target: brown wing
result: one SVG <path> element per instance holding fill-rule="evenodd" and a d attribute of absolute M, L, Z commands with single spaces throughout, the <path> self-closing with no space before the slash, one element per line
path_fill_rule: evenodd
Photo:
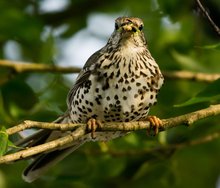
<path fill-rule="evenodd" d="M 95 70 L 95 65 L 97 61 L 98 63 L 99 58 L 103 55 L 102 50 L 101 48 L 100 50 L 96 52 L 91 56 L 90 57 L 85 64 L 83 68 L 79 74 L 76 80 L 76 82 L 73 87 L 69 92 L 67 99 L 67 103 L 70 105 L 73 99 L 74 94 L 75 95 L 77 90 L 81 87 L 84 82 L 87 81 L 92 72 Z"/>

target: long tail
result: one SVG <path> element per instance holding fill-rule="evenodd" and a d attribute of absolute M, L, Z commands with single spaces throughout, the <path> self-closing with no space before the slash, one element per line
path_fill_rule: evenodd
<path fill-rule="evenodd" d="M 34 157 L 32 163 L 28 166 L 26 168 L 23 172 L 22 177 L 26 182 L 31 182 L 37 179 L 38 178 L 50 168 L 56 164 L 79 147 L 86 142 L 86 139 L 80 139 L 73 143 L 70 147 L 59 149 L 46 153 L 40 154 Z M 19 145 L 31 147 L 59 138 L 63 133 L 59 131 L 43 130 L 41 130 L 36 133 L 20 141 Z M 60 123 L 64 123 L 66 122 L 68 117 L 63 116 L 59 118 L 55 121 L 53 122 Z"/>
<path fill-rule="evenodd" d="M 32 182 L 38 178 L 50 168 L 66 157 L 68 155 L 71 153 L 84 143 L 85 141 L 81 140 L 83 141 L 79 141 L 72 146 L 68 148 L 61 150 L 56 150 L 49 153 L 42 154 L 35 158 L 33 162 L 25 169 L 22 175 L 22 178 L 27 182 Z"/>

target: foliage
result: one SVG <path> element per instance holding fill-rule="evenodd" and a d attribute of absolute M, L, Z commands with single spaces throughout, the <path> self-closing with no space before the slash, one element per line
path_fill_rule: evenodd
<path fill-rule="evenodd" d="M 66 7 L 57 11 L 41 11 L 40 6 L 46 0 L 38 1 L 12 1 L 1 0 L 0 5 L 1 16 L 0 29 L 0 59 L 6 59 L 13 58 L 20 61 L 41 62 L 48 64 L 56 64 L 59 54 L 57 46 L 60 39 L 68 39 L 78 31 L 86 27 L 86 20 L 91 13 L 98 12 L 112 14 L 130 15 L 140 17 L 145 21 L 145 30 L 150 50 L 160 66 L 162 70 L 188 70 L 199 72 L 219 73 L 220 67 L 219 38 L 205 18 L 195 13 L 195 5 L 190 1 L 181 2 L 172 0 L 162 1 L 151 0 L 143 1 L 124 0 L 104 2 L 96 0 L 69 0 Z M 220 168 L 219 157 L 220 159 L 219 140 L 195 146 L 172 150 L 169 146 L 199 138 L 219 130 L 219 119 L 210 118 L 197 123 L 194 127 L 178 127 L 154 137 L 147 137 L 145 132 L 132 133 L 125 137 L 105 143 L 87 143 L 55 167 L 41 179 L 29 185 L 22 180 L 20 176 L 23 168 L 27 165 L 26 161 L 11 164 L 1 165 L 0 172 L 0 180 L 4 181 L 2 188 L 13 187 L 64 187 L 79 187 L 83 188 L 92 187 L 191 187 L 215 187 L 219 176 Z M 17 74 L 7 69 L 0 68 L 0 125 L 7 128 L 23 120 L 28 119 L 40 121 L 51 121 L 57 118 L 61 112 L 66 110 L 66 96 L 74 80 L 70 83 L 62 74 L 31 73 Z M 220 84 L 219 79 L 211 84 L 182 80 L 167 80 L 160 92 L 157 105 L 151 109 L 151 113 L 162 118 L 166 118 L 192 111 L 214 103 L 219 102 Z M 7 138 L 3 127 L 0 132 L 0 155 L 10 143 L 6 143 Z M 215 18 L 219 18 L 218 10 L 220 6 L 219 1 L 211 0 L 208 5 Z M 167 149 L 162 152 L 141 152 L 147 149 L 155 148 L 167 145 Z M 9 44 L 17 45 L 18 51 L 11 51 L 12 57 L 5 52 Z M 68 26 L 64 32 L 55 34 L 54 30 L 64 25 Z M 178 108 L 173 106 L 181 103 Z M 79 47 L 83 48 L 84 43 Z"/>

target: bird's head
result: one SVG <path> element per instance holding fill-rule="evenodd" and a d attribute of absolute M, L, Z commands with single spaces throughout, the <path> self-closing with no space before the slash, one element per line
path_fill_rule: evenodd
<path fill-rule="evenodd" d="M 132 42 L 135 46 L 142 46 L 146 45 L 146 41 L 144 36 L 143 29 L 144 25 L 142 20 L 140 18 L 130 17 L 120 17 L 115 20 L 115 29 L 110 39 L 111 43 L 115 45 L 125 44 L 129 44 L 129 46 Z"/>
<path fill-rule="evenodd" d="M 120 17 L 115 20 L 115 28 L 116 32 L 124 33 L 132 35 L 130 34 L 134 34 L 139 32 L 142 32 L 143 28 L 144 25 L 142 20 L 140 18 L 128 17 Z"/>

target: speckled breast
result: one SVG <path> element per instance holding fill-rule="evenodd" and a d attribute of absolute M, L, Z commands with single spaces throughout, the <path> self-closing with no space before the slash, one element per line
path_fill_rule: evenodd
<path fill-rule="evenodd" d="M 163 78 L 158 67 L 153 58 L 148 58 L 144 59 L 135 59 L 137 60 L 129 59 L 130 60 L 125 59 L 124 62 L 120 59 L 120 61 L 112 63 L 107 59 L 103 61 L 89 77 L 87 81 L 77 90 L 72 102 L 71 111 L 71 118 L 73 122 L 86 122 L 90 118 L 95 118 L 102 121 L 127 121 L 138 120 L 146 117 L 149 111 L 149 108 L 156 103 L 157 94 L 163 83 Z"/>

